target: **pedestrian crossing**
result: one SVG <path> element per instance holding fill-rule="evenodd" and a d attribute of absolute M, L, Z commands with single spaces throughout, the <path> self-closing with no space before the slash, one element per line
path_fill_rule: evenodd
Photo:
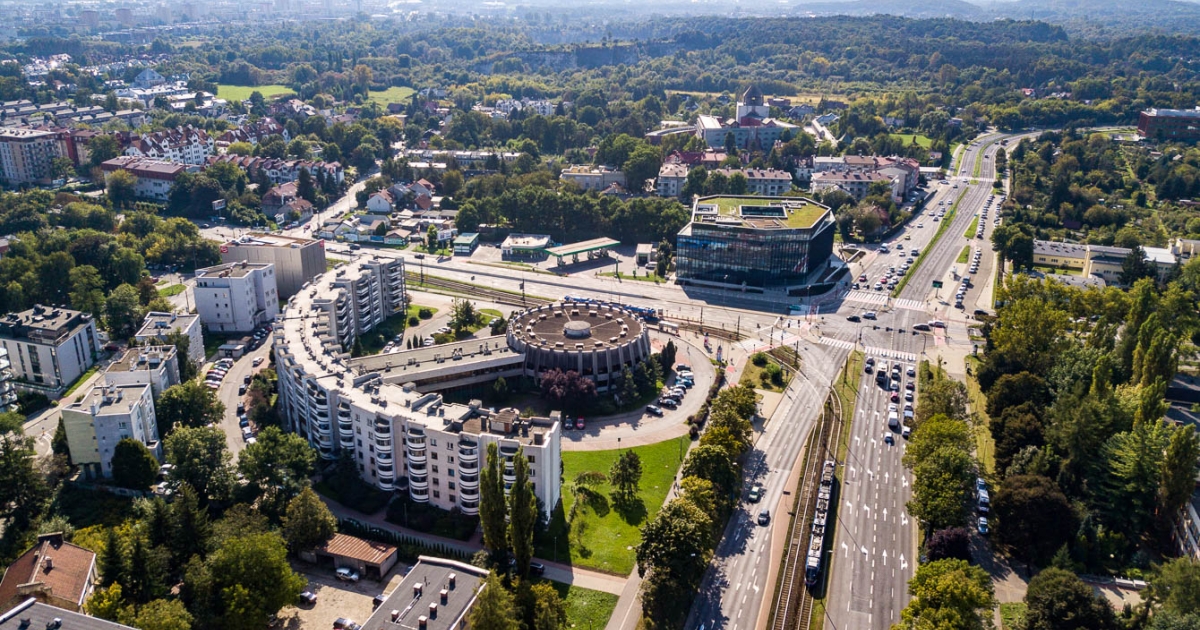
<path fill-rule="evenodd" d="M 853 342 L 825 336 L 823 336 L 819 339 L 821 344 L 843 349 L 849 350 L 853 350 L 856 344 Z"/>
<path fill-rule="evenodd" d="M 920 300 L 906 299 L 897 299 L 895 302 L 895 307 L 903 309 L 924 311 L 926 308 L 926 304 Z"/>
<path fill-rule="evenodd" d="M 868 356 L 897 360 L 911 363 L 915 363 L 917 359 L 917 355 L 913 353 L 905 352 L 889 349 L 873 347 L 868 347 L 864 350 Z"/>
<path fill-rule="evenodd" d="M 850 291 L 844 300 L 872 304 L 883 305 L 887 303 L 888 298 L 888 294 L 882 292 Z"/>

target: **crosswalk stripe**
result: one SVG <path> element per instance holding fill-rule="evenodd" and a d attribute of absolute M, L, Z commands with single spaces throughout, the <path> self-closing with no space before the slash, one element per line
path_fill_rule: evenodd
<path fill-rule="evenodd" d="M 924 311 L 926 307 L 925 303 L 919 300 L 907 299 L 898 299 L 895 304 L 897 308 L 912 310 L 917 310 Z"/>

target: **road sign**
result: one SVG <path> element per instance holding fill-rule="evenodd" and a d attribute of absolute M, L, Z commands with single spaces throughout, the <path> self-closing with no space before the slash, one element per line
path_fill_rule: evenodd
<path fill-rule="evenodd" d="M 932 283 L 933 288 L 938 289 L 942 288 L 944 283 L 940 280 L 934 280 Z"/>

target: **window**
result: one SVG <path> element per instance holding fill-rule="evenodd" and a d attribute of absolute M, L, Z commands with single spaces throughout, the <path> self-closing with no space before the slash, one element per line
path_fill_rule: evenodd
<path fill-rule="evenodd" d="M 535 457 L 531 455 L 530 454 L 527 458 L 528 463 L 531 464 L 535 463 Z"/>
<path fill-rule="evenodd" d="M 451 442 L 446 442 L 446 450 L 453 450 L 454 444 Z"/>
<path fill-rule="evenodd" d="M 447 463 L 452 464 L 454 463 L 454 456 L 450 455 L 452 456 L 448 456 L 447 461 Z"/>
<path fill-rule="evenodd" d="M 436 439 L 432 438 L 430 440 L 431 446 L 435 447 L 437 446 L 437 442 Z"/>
<path fill-rule="evenodd" d="M 438 460 L 438 456 L 436 452 L 431 452 L 431 457 L 434 461 Z"/>
<path fill-rule="evenodd" d="M 438 499 L 436 498 L 440 498 L 440 492 L 436 490 L 434 491 L 433 492 L 433 498 Z"/>
<path fill-rule="evenodd" d="M 448 483 L 448 489 L 452 490 L 456 490 L 456 486 L 455 482 L 451 481 L 449 482 Z"/>
<path fill-rule="evenodd" d="M 435 473 L 439 472 L 438 471 L 438 467 L 437 465 L 433 465 L 432 467 L 432 471 Z"/>

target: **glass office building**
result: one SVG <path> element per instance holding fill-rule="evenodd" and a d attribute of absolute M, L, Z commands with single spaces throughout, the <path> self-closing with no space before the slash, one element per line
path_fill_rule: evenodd
<path fill-rule="evenodd" d="M 805 284 L 813 272 L 825 268 L 833 249 L 835 225 L 830 208 L 803 198 L 735 197 L 706 197 L 695 200 L 692 220 L 676 237 L 676 274 L 680 283 L 708 283 L 757 287 L 792 286 Z"/>

